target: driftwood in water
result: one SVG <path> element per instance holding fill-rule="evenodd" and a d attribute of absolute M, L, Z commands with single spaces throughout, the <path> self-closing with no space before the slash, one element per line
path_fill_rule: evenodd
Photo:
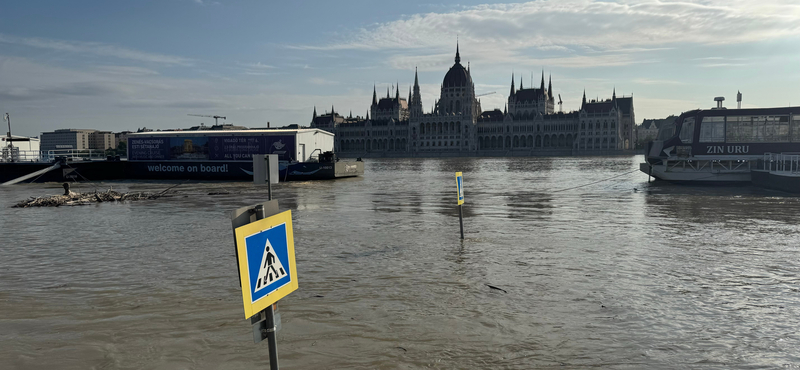
<path fill-rule="evenodd" d="M 83 205 L 101 202 L 114 202 L 152 199 L 156 199 L 166 192 L 161 192 L 156 194 L 140 192 L 134 193 L 121 193 L 110 190 L 105 192 L 83 193 L 74 192 L 64 189 L 69 192 L 69 195 L 55 195 L 40 197 L 34 197 L 16 204 L 13 208 L 42 207 L 56 207 L 64 205 L 70 206 L 79 205 Z"/>

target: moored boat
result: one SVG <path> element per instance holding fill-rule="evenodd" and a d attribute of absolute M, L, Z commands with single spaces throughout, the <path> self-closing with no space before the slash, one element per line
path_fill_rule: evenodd
<path fill-rule="evenodd" d="M 640 170 L 658 179 L 674 182 L 703 183 L 749 183 L 752 179 L 752 172 L 762 167 L 765 153 L 800 152 L 800 107 L 789 107 L 742 109 L 724 109 L 720 104 L 716 109 L 694 110 L 683 113 L 674 122 L 662 125 L 656 139 L 647 144 L 645 154 L 645 162 L 640 164 Z"/>

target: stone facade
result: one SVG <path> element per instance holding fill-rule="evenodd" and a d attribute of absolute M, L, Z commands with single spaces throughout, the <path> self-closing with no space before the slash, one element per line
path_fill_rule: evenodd
<path fill-rule="evenodd" d="M 417 72 L 408 99 L 400 98 L 399 87 L 394 91 L 394 98 L 388 89 L 385 98 L 379 98 L 374 87 L 372 103 L 366 117 L 343 117 L 333 112 L 318 116 L 315 107 L 311 127 L 329 131 L 336 135 L 335 149 L 339 152 L 358 154 L 365 153 L 380 153 L 415 156 L 452 154 L 457 155 L 507 154 L 534 155 L 552 152 L 567 154 L 610 153 L 634 148 L 634 116 L 633 97 L 617 97 L 614 90 L 610 99 L 587 101 L 585 93 L 579 110 L 566 113 L 556 112 L 551 77 L 546 87 L 544 73 L 538 88 L 524 88 L 521 80 L 517 90 L 513 75 L 508 99 L 504 110 L 483 111 L 477 98 L 469 66 L 463 67 L 457 47 L 454 65 L 447 72 L 441 85 L 440 95 L 429 113 L 423 111 Z"/>

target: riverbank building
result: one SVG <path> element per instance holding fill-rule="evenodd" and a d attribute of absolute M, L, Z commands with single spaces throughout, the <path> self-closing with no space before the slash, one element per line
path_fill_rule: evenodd
<path fill-rule="evenodd" d="M 580 108 L 569 112 L 555 111 L 556 103 L 550 75 L 546 86 L 544 72 L 538 87 L 524 88 L 521 78 L 518 89 L 512 73 L 509 95 L 504 109 L 482 110 L 480 101 L 476 95 L 469 64 L 464 68 L 457 45 L 454 63 L 447 72 L 441 84 L 440 95 L 429 112 L 423 110 L 418 74 L 415 70 L 414 83 L 407 98 L 401 98 L 399 85 L 392 91 L 387 89 L 386 97 L 379 98 L 374 86 L 372 102 L 366 116 L 344 117 L 333 111 L 318 116 L 315 107 L 310 127 L 323 129 L 335 134 L 335 150 L 340 153 L 361 156 L 503 156 L 613 154 L 632 149 L 635 117 L 632 96 L 617 97 L 615 88 L 610 99 L 587 100 L 585 90 Z"/>

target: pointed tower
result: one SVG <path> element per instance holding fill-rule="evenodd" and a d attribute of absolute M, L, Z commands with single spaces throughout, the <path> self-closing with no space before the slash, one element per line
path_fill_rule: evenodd
<path fill-rule="evenodd" d="M 334 117 L 335 117 L 334 111 L 334 107 L 332 104 L 331 114 L 332 120 L 333 118 Z"/>
<path fill-rule="evenodd" d="M 551 101 L 553 99 L 552 86 L 552 75 L 549 76 L 548 89 L 548 97 Z"/>
<path fill-rule="evenodd" d="M 396 95 L 395 99 L 397 100 L 397 104 L 399 104 L 399 81 L 396 86 Z"/>
<path fill-rule="evenodd" d="M 387 99 L 390 98 L 390 87 L 387 86 L 387 93 L 386 97 Z"/>
<path fill-rule="evenodd" d="M 315 120 L 317 117 L 316 107 L 314 105 L 313 115 L 312 122 L 314 118 Z"/>
<path fill-rule="evenodd" d="M 423 114 L 422 110 L 422 106 L 420 88 L 418 80 L 418 72 L 415 66 L 415 75 L 412 95 L 409 101 L 409 112 L 412 117 L 419 117 Z"/>
<path fill-rule="evenodd" d="M 581 108 L 582 110 L 586 104 L 586 96 L 585 89 L 584 89 Z"/>
<path fill-rule="evenodd" d="M 455 58 L 455 62 L 456 64 L 460 64 L 460 59 L 461 61 L 459 50 L 458 40 L 457 42 L 457 49 Z"/>
<path fill-rule="evenodd" d="M 544 95 L 545 91 L 544 75 L 544 71 L 542 70 L 541 80 L 540 87 L 541 94 Z"/>
<path fill-rule="evenodd" d="M 373 106 L 377 105 L 377 100 L 376 87 L 374 84 L 373 95 L 373 99 L 372 104 Z"/>
<path fill-rule="evenodd" d="M 510 96 L 515 94 L 515 87 L 514 74 L 512 71 L 512 78 L 510 92 Z"/>
<path fill-rule="evenodd" d="M 520 82 L 520 86 L 519 90 L 523 90 L 524 89 L 523 84 L 523 80 L 521 76 Z"/>

